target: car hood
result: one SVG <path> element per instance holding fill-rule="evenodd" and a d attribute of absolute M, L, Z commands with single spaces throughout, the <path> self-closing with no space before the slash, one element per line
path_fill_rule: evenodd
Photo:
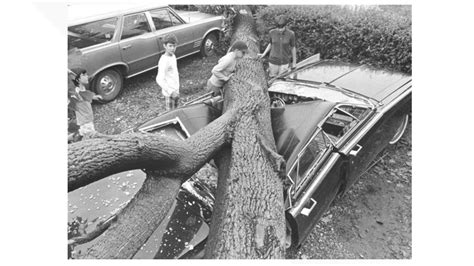
<path fill-rule="evenodd" d="M 400 72 L 384 70 L 364 65 L 362 66 L 349 63 L 334 61 L 322 61 L 307 67 L 305 67 L 295 73 L 288 75 L 294 75 L 294 79 L 325 83 L 339 87 L 347 90 L 376 100 L 381 101 L 398 90 L 403 85 L 411 81 L 411 76 Z"/>

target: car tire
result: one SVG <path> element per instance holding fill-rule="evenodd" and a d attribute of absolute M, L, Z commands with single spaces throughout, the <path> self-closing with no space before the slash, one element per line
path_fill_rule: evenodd
<path fill-rule="evenodd" d="M 404 133 L 407 127 L 409 120 L 409 114 L 403 114 L 401 116 L 399 124 L 395 133 L 391 140 L 389 142 L 390 145 L 394 145 L 395 144 L 400 140 Z"/>
<path fill-rule="evenodd" d="M 217 43 L 217 38 L 215 33 L 209 33 L 203 40 L 202 44 L 201 45 L 201 55 L 204 57 L 210 56 L 214 54 L 215 52 L 215 47 Z"/>
<path fill-rule="evenodd" d="M 122 89 L 123 85 L 123 77 L 120 71 L 113 69 L 108 69 L 99 73 L 94 79 L 93 86 L 96 93 L 102 96 L 102 100 L 99 102 L 109 102 L 115 99 L 120 93 Z"/>

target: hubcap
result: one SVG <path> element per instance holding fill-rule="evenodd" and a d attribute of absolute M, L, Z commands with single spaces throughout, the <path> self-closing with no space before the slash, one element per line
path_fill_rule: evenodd
<path fill-rule="evenodd" d="M 205 43 L 205 45 L 206 53 L 207 53 L 211 52 L 214 48 L 214 43 L 211 39 L 207 39 Z"/>
<path fill-rule="evenodd" d="M 116 84 L 115 80 L 110 76 L 104 76 L 100 81 L 100 88 L 103 93 L 108 94 L 109 94 L 114 91 Z"/>

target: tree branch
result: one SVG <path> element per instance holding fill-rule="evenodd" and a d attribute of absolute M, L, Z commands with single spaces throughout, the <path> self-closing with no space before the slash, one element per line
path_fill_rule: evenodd
<path fill-rule="evenodd" d="M 117 215 L 117 219 L 101 236 L 96 239 L 94 243 L 81 258 L 110 259 L 123 259 L 132 258 L 133 256 L 147 240 L 156 229 L 165 217 L 173 203 L 181 185 L 181 181 L 177 179 L 148 175 L 145 182 L 132 200 Z"/>
<path fill-rule="evenodd" d="M 116 135 L 105 138 L 92 139 L 70 144 L 68 148 L 68 192 L 116 173 L 134 169 L 144 169 L 157 170 L 156 175 L 169 177 L 190 176 L 211 159 L 218 149 L 229 140 L 235 119 L 235 111 L 220 117 L 185 141 L 178 140 L 164 135 L 135 133 L 131 134 Z"/>

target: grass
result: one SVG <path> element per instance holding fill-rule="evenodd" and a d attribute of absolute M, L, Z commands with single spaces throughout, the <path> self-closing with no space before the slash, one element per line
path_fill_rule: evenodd
<path fill-rule="evenodd" d="M 105 134 L 118 134 L 147 120 L 156 116 L 165 111 L 164 102 L 164 98 L 158 85 L 155 80 L 157 71 L 152 70 L 124 81 L 124 88 L 122 92 L 114 101 L 104 104 L 93 104 L 94 118 L 94 123 L 98 132 Z M 203 58 L 198 54 L 178 60 L 178 69 L 180 77 L 180 104 L 191 100 L 205 93 L 206 91 L 205 85 L 211 74 L 212 67 L 217 64 L 219 57 L 215 55 Z"/>

